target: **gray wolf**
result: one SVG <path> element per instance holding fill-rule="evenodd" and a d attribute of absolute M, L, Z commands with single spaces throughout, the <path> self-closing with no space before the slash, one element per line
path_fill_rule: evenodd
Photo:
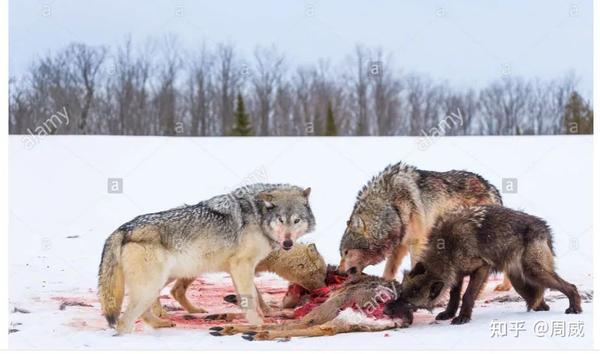
<path fill-rule="evenodd" d="M 554 265 L 554 255 L 551 230 L 544 220 L 528 214 L 499 206 L 475 206 L 460 209 L 439 218 L 432 230 L 428 247 L 422 258 L 403 279 L 399 296 L 397 300 L 386 305 L 387 315 L 403 317 L 417 308 L 431 309 L 444 290 L 450 288 L 450 298 L 445 310 L 437 315 L 436 319 L 443 320 L 452 319 L 451 324 L 463 324 L 470 321 L 475 299 L 483 288 L 491 271 L 505 270 L 516 291 L 525 299 L 528 311 L 548 311 L 549 307 L 544 299 L 545 288 L 555 289 L 566 295 L 569 300 L 569 306 L 564 313 L 582 313 L 580 296 L 575 286 L 565 281 L 556 273 Z M 454 317 L 459 306 L 463 278 L 469 276 L 468 286 L 463 296 L 459 315 Z"/>
<path fill-rule="evenodd" d="M 405 255 L 410 252 L 412 265 L 414 265 L 425 247 L 432 226 L 437 217 L 459 206 L 468 205 L 502 205 L 502 199 L 496 187 L 480 176 L 472 172 L 454 170 L 445 172 L 423 171 L 401 162 L 387 167 L 363 187 L 358 196 L 340 244 L 341 261 L 339 269 L 353 273 L 360 273 L 364 267 L 379 263 L 388 257 L 383 275 L 384 279 L 394 279 L 400 264 Z"/>
<path fill-rule="evenodd" d="M 382 315 L 383 305 L 398 298 L 399 283 L 394 280 L 386 280 L 379 277 L 361 274 L 343 283 L 340 288 L 332 292 L 328 299 L 300 319 L 285 321 L 281 323 L 257 326 L 247 325 L 217 326 L 210 329 L 212 336 L 230 335 L 242 333 L 245 340 L 271 340 L 275 339 L 300 336 L 304 337 L 325 336 L 351 332 L 370 332 L 379 331 L 406 326 L 403 319 L 392 319 Z"/>
<path fill-rule="evenodd" d="M 297 238 L 315 229 L 315 221 L 308 200 L 311 188 L 303 189 L 297 186 L 278 184 L 254 184 L 238 188 L 228 194 L 217 196 L 197 204 L 139 216 L 121 226 L 109 236 L 104 245 L 99 270 L 99 294 L 102 311 L 111 327 L 115 326 L 118 334 L 131 332 L 135 320 L 140 317 L 155 328 L 173 326 L 170 321 L 157 318 L 151 309 L 162 288 L 172 280 L 180 278 L 193 278 L 203 273 L 225 271 L 231 275 L 247 319 L 252 324 L 262 323 L 263 314 L 258 305 L 257 294 L 253 279 L 256 265 L 272 251 L 278 248 L 290 249 Z M 125 288 L 128 292 L 128 306 L 123 316 L 119 319 Z"/>

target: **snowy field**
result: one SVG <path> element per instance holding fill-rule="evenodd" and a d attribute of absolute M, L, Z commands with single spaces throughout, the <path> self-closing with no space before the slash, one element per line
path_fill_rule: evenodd
<path fill-rule="evenodd" d="M 117 226 L 139 214 L 161 210 L 187 203 L 194 203 L 244 184 L 256 182 L 287 182 L 312 188 L 311 201 L 317 222 L 316 231 L 303 239 L 314 242 L 330 264 L 339 262 L 338 244 L 358 190 L 366 181 L 388 164 L 403 160 L 420 168 L 435 170 L 465 169 L 479 173 L 501 188 L 503 179 L 517 179 L 517 192 L 503 194 L 505 205 L 546 218 L 554 230 L 558 272 L 567 280 L 577 285 L 587 299 L 592 292 L 592 137 L 448 137 L 426 142 L 418 138 L 190 138 L 78 136 L 74 137 L 46 137 L 27 150 L 20 135 L 9 138 L 9 332 L 9 347 L 13 349 L 284 349 L 527 349 L 575 349 L 592 347 L 592 302 L 585 300 L 582 315 L 564 315 L 567 301 L 554 292 L 548 292 L 550 311 L 543 313 L 526 313 L 524 304 L 513 293 L 494 293 L 491 289 L 497 281 L 491 281 L 474 311 L 472 323 L 453 327 L 446 322 L 434 323 L 435 313 L 419 312 L 416 323 L 410 328 L 378 333 L 356 333 L 320 338 L 297 338 L 287 342 L 248 342 L 239 337 L 211 337 L 205 329 L 185 326 L 156 330 L 140 325 L 135 333 L 117 338 L 101 316 L 95 295 L 97 269 L 104 240 Z M 206 286 L 230 285 L 225 275 L 215 274 L 204 278 Z M 122 193 L 107 193 L 108 178 L 122 178 Z M 258 284 L 283 287 L 285 283 L 265 275 Z M 383 264 L 365 270 L 380 276 Z M 492 331 L 505 326 L 506 334 Z M 275 289 L 270 296 L 275 300 L 278 293 Z"/>

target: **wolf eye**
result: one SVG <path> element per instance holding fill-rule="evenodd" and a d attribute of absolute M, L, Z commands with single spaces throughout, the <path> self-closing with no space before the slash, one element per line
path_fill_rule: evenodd
<path fill-rule="evenodd" d="M 278 221 L 281 223 L 283 223 L 283 218 L 281 216 L 277 216 Z"/>
<path fill-rule="evenodd" d="M 293 220 L 294 224 L 298 224 L 300 222 L 300 218 L 297 218 Z"/>

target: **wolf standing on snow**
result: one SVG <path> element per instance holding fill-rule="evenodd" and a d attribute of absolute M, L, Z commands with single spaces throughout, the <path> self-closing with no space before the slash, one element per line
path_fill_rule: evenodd
<path fill-rule="evenodd" d="M 411 255 L 411 263 L 415 264 L 427 243 L 427 238 L 436 218 L 446 212 L 462 205 L 502 205 L 502 199 L 497 189 L 482 177 L 474 173 L 455 170 L 444 172 L 424 171 L 401 162 L 387 167 L 370 181 L 359 193 L 340 245 L 341 258 L 340 269 L 350 273 L 360 273 L 364 267 L 379 263 L 388 257 L 383 276 L 387 280 L 394 279 L 399 266 L 408 251 Z M 501 286 L 502 290 L 511 288 L 505 276 L 505 283 Z"/>
<path fill-rule="evenodd" d="M 424 308 L 431 309 L 437 302 L 444 289 L 450 289 L 450 297 L 445 311 L 438 314 L 435 320 L 445 320 L 452 319 L 452 324 L 463 324 L 470 321 L 475 300 L 483 288 L 491 271 L 505 270 L 518 294 L 525 299 L 528 311 L 548 311 L 549 307 L 544 300 L 544 293 L 547 288 L 555 289 L 563 293 L 569 299 L 569 306 L 564 313 L 577 314 L 582 312 L 580 295 L 575 285 L 567 282 L 558 275 L 555 271 L 552 232 L 544 220 L 526 213 L 498 206 L 489 205 L 460 208 L 439 218 L 432 230 L 429 245 L 423 257 L 403 279 L 399 297 L 394 301 L 386 304 L 385 313 L 391 316 L 411 319 L 413 309 Z M 469 276 L 468 286 L 464 293 L 459 315 L 455 317 L 459 305 L 463 282 L 465 276 Z"/>
<path fill-rule="evenodd" d="M 261 324 L 263 315 L 258 302 L 258 296 L 254 282 L 255 266 L 275 248 L 290 249 L 297 238 L 314 230 L 315 222 L 308 200 L 311 188 L 303 189 L 296 186 L 281 184 L 254 184 L 239 188 L 228 194 L 217 196 L 197 204 L 139 216 L 119 227 L 105 242 L 99 272 L 99 292 L 102 311 L 111 327 L 115 326 L 119 334 L 131 332 L 135 321 L 140 317 L 155 328 L 172 326 L 171 321 L 157 318 L 150 309 L 163 287 L 175 278 L 192 278 L 207 272 L 227 271 L 231 276 L 249 322 L 253 324 Z M 128 291 L 129 301 L 125 313 L 119 318 L 125 287 Z"/>

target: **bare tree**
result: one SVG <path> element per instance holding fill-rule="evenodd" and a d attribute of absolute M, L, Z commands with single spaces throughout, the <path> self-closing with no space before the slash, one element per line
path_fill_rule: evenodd
<path fill-rule="evenodd" d="M 520 134 L 527 123 L 523 118 L 527 101 L 530 93 L 530 86 L 521 79 L 506 77 L 493 83 L 488 87 L 482 90 L 480 97 L 482 108 L 482 121 L 486 128 L 486 134 L 500 134 L 505 135 L 516 134 Z"/>
<path fill-rule="evenodd" d="M 284 72 L 284 56 L 278 52 L 276 48 L 273 46 L 269 48 L 257 47 L 254 52 L 255 66 L 252 76 L 252 81 L 254 92 L 258 105 L 258 114 L 259 122 L 258 131 L 259 135 L 268 135 L 270 131 L 269 128 L 273 125 L 272 118 L 274 97 L 278 87 L 281 83 L 282 76 Z"/>
<path fill-rule="evenodd" d="M 453 125 L 451 130 L 445 132 L 445 135 L 463 135 L 476 134 L 477 127 L 475 126 L 476 118 L 479 113 L 480 108 L 477 94 L 474 89 L 469 89 L 464 92 L 454 92 L 450 90 L 443 95 L 444 100 L 443 104 L 445 117 L 452 117 L 458 124 Z"/>
<path fill-rule="evenodd" d="M 11 93 L 9 97 L 9 134 L 18 134 L 26 131 L 31 119 L 31 105 L 28 101 L 27 92 L 24 87 L 17 84 L 14 79 L 10 79 L 9 82 L 10 91 Z"/>
<path fill-rule="evenodd" d="M 100 68 L 105 59 L 106 51 L 104 47 L 95 48 L 82 44 L 73 44 L 67 50 L 65 54 L 70 59 L 67 61 L 73 63 L 71 74 L 75 81 L 75 85 L 83 88 L 82 94 L 78 94 L 78 99 L 79 111 L 78 128 L 80 133 L 86 133 L 90 109 L 93 103 Z"/>
<path fill-rule="evenodd" d="M 373 84 L 372 94 L 373 108 L 376 121 L 376 127 L 375 134 L 380 135 L 394 135 L 394 122 L 398 123 L 401 118 L 400 113 L 400 92 L 402 89 L 402 83 L 394 78 L 392 72 L 391 59 L 391 55 L 384 57 L 383 50 L 379 49 L 375 52 L 375 57 L 371 62 L 371 69 L 376 71 L 371 73 L 371 77 Z"/>
<path fill-rule="evenodd" d="M 358 45 L 355 49 L 353 60 L 354 72 L 349 77 L 350 82 L 352 82 L 352 97 L 355 101 L 356 123 L 356 129 L 357 135 L 369 135 L 368 100 L 367 102 L 368 90 L 368 61 L 369 55 L 367 50 L 365 47 Z"/>
<path fill-rule="evenodd" d="M 190 64 L 189 73 L 187 98 L 191 119 L 191 135 L 196 135 L 205 136 L 210 135 L 209 126 L 209 122 L 213 100 L 212 93 L 214 89 L 212 73 L 213 67 L 213 59 L 204 43 L 198 52 L 194 56 Z"/>
<path fill-rule="evenodd" d="M 572 73 L 554 80 L 545 80 L 504 77 L 478 89 L 456 89 L 422 75 L 406 74 L 394 70 L 392 57 L 383 50 L 357 46 L 352 54 L 339 66 L 322 59 L 312 65 L 305 65 L 289 71 L 284 55 L 274 47 L 257 47 L 247 63 L 237 54 L 231 44 L 203 45 L 195 52 L 181 52 L 176 38 L 171 36 L 142 46 L 134 46 L 129 39 L 111 52 L 107 48 L 73 44 L 57 52 L 44 55 L 34 61 L 23 76 L 9 80 L 9 130 L 11 134 L 26 134 L 45 123 L 59 111 L 66 110 L 70 119 L 68 124 L 48 125 L 47 134 L 64 134 L 229 135 L 233 125 L 233 114 L 236 94 L 243 96 L 254 131 L 261 135 L 325 135 L 328 110 L 339 135 L 420 135 L 434 128 L 443 129 L 446 135 L 473 134 L 564 134 L 564 119 L 567 102 L 576 89 L 577 81 Z M 448 130 L 446 116 L 460 114 L 461 125 L 454 124 Z"/>
<path fill-rule="evenodd" d="M 176 135 L 175 127 L 177 119 L 177 98 L 178 94 L 176 88 L 176 81 L 180 70 L 181 62 L 176 41 L 173 37 L 165 37 L 162 43 L 162 54 L 163 58 L 156 66 L 158 73 L 157 86 L 157 90 L 154 96 L 154 102 L 156 109 L 157 118 L 160 125 L 160 132 L 164 135 Z"/>
<path fill-rule="evenodd" d="M 147 46 L 146 48 L 135 53 L 131 40 L 127 39 L 124 45 L 118 48 L 110 68 L 109 72 L 113 78 L 108 95 L 114 103 L 117 126 L 116 133 L 127 134 L 146 134 L 150 132 L 149 122 L 146 120 L 150 115 L 148 107 L 148 88 L 150 76 L 151 64 L 149 58 L 151 49 Z"/>
<path fill-rule="evenodd" d="M 221 126 L 215 128 L 215 134 L 219 135 L 227 135 L 233 124 L 233 111 L 235 95 L 234 91 L 241 73 L 234 60 L 234 47 L 230 44 L 219 44 L 217 47 L 217 66 L 216 81 L 218 100 L 219 102 L 218 113 L 221 118 Z"/>

